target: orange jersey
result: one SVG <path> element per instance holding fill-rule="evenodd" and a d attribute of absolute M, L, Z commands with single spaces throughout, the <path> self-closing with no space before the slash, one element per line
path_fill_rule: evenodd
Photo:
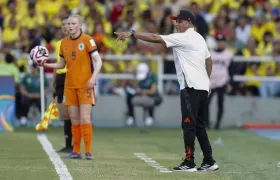
<path fill-rule="evenodd" d="M 91 36 L 82 33 L 81 34 L 78 38 L 74 39 L 73 39 L 69 36 L 64 38 L 61 43 L 59 55 L 63 58 L 65 59 L 66 63 L 67 70 L 65 82 L 65 88 L 83 88 L 87 87 L 87 83 L 90 78 L 91 78 L 93 71 L 93 66 L 91 58 L 91 53 L 92 53 L 97 50 L 96 44 L 95 43 Z"/>

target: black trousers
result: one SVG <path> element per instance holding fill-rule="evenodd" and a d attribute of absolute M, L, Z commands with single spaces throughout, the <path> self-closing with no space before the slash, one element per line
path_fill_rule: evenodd
<path fill-rule="evenodd" d="M 210 105 L 212 98 L 215 93 L 217 93 L 217 97 L 218 109 L 217 117 L 215 127 L 215 129 L 219 129 L 223 114 L 224 110 L 224 97 L 226 90 L 226 86 L 224 86 L 222 87 L 216 88 L 211 90 L 211 93 L 208 100 L 207 107 L 207 112 L 206 127 L 209 128 L 210 128 Z"/>
<path fill-rule="evenodd" d="M 64 90 L 64 85 L 66 74 L 66 73 L 62 74 L 56 74 L 55 88 L 56 92 L 55 93 L 57 94 L 55 94 L 57 97 L 57 103 L 61 103 L 63 102 Z"/>
<path fill-rule="evenodd" d="M 203 163 L 211 163 L 215 162 L 212 156 L 212 149 L 208 137 L 206 130 L 205 122 L 207 118 L 207 112 L 208 92 L 203 90 L 196 90 L 188 87 L 180 91 L 181 108 L 182 118 L 182 125 L 184 141 L 185 152 L 186 154 L 185 161 L 187 161 L 188 165 L 191 166 L 195 165 L 194 161 L 195 141 L 195 137 L 197 137 L 199 143 L 204 156 Z"/>

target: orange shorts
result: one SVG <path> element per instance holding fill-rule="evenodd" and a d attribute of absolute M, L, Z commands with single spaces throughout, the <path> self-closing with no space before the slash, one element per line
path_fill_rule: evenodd
<path fill-rule="evenodd" d="M 64 105 L 73 106 L 77 106 L 83 104 L 88 104 L 95 105 L 95 96 L 94 89 L 81 88 L 75 89 L 69 88 L 65 88 L 64 90 L 63 103 Z"/>

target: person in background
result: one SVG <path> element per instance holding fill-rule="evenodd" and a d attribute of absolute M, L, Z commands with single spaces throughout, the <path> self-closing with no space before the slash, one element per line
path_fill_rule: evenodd
<path fill-rule="evenodd" d="M 17 85 L 19 82 L 19 78 L 20 78 L 19 74 L 19 70 L 15 63 L 15 58 L 12 54 L 8 53 L 6 53 L 5 56 L 5 62 L 1 63 L 0 64 L 0 76 L 13 76 L 15 84 Z"/>
<path fill-rule="evenodd" d="M 19 73 L 19 69 L 15 63 L 15 58 L 12 54 L 8 53 L 6 53 L 5 56 L 5 62 L 1 63 L 0 64 L 0 76 L 11 76 L 14 78 L 15 86 L 15 93 L 16 111 L 16 117 L 19 118 L 18 111 L 21 107 L 20 106 L 20 99 L 21 97 L 19 89 L 19 78 L 20 80 Z"/>
<path fill-rule="evenodd" d="M 63 105 L 64 86 L 67 69 L 65 66 L 63 69 L 59 69 L 55 70 L 54 69 L 52 86 L 53 88 L 53 93 L 57 98 L 57 102 L 59 105 L 59 113 L 61 116 L 61 118 L 64 122 L 64 131 L 65 143 L 65 147 L 61 148 L 58 152 L 63 152 L 70 153 L 73 151 L 72 140 L 72 125 L 69 114 L 67 108 L 67 106 Z M 68 17 L 65 17 L 61 19 L 61 30 L 64 36 L 68 36 L 69 23 L 68 22 Z M 55 47 L 56 49 L 56 60 L 58 61 L 60 60 L 59 53 L 61 43 L 62 39 L 58 41 L 57 42 Z"/>
<path fill-rule="evenodd" d="M 16 65 L 15 62 L 15 58 L 12 54 L 8 53 L 6 53 L 5 56 L 5 62 L 1 63 L 0 64 L 0 76 L 11 76 L 14 78 L 15 86 L 15 93 L 16 111 L 16 117 L 19 118 L 18 114 L 18 110 L 21 108 L 20 105 L 20 99 L 21 97 L 19 89 L 19 81 L 20 77 L 19 72 L 20 74 L 19 69 Z"/>
<path fill-rule="evenodd" d="M 274 61 L 270 62 L 262 62 L 261 66 L 263 70 L 262 69 L 264 75 L 273 77 L 278 76 L 279 76 L 279 61 L 277 61 L 275 60 L 279 60 L 280 54 L 280 39 L 278 38 L 274 38 L 272 41 L 272 51 L 271 55 L 275 61 Z M 260 96 L 262 98 L 271 98 L 279 96 L 280 92 L 280 82 L 274 81 L 269 81 L 265 82 L 262 82 L 259 88 Z"/>
<path fill-rule="evenodd" d="M 210 52 L 212 59 L 212 72 L 210 78 L 210 83 L 211 93 L 209 96 L 208 105 L 207 103 L 208 109 L 208 113 L 206 123 L 207 128 L 210 128 L 210 106 L 212 98 L 215 93 L 217 93 L 218 99 L 217 104 L 218 102 L 218 110 L 216 122 L 214 129 L 220 129 L 220 125 L 222 118 L 224 110 L 224 96 L 227 90 L 227 86 L 229 82 L 230 78 L 229 69 L 234 55 L 231 50 L 227 49 L 226 47 L 227 45 L 225 36 L 222 34 L 218 34 L 216 37 L 217 45 L 217 49 L 211 52 Z"/>
<path fill-rule="evenodd" d="M 25 75 L 20 83 L 20 92 L 21 96 L 19 110 L 18 115 L 20 118 L 20 123 L 24 125 L 27 121 L 27 117 L 30 107 L 34 105 L 40 110 L 41 108 L 40 89 L 40 78 L 39 69 L 35 63 L 33 63 L 30 68 L 32 73 L 28 73 Z M 47 91 L 49 84 L 48 79 L 44 76 L 44 81 L 45 93 L 48 93 L 45 91 Z"/>
<path fill-rule="evenodd" d="M 158 82 L 157 77 L 154 73 L 151 72 L 149 66 L 145 63 L 141 63 L 137 66 L 136 71 L 136 78 L 138 81 L 136 88 L 131 86 L 132 85 L 126 85 L 125 87 L 125 91 L 127 95 L 127 99 L 126 99 L 128 111 L 128 118 L 126 122 L 126 125 L 130 126 L 134 124 L 135 124 L 135 120 L 134 109 L 135 106 L 139 106 L 144 108 L 144 112 L 148 111 L 148 116 L 146 117 L 145 118 L 144 122 L 146 126 L 150 126 L 153 125 L 154 121 L 154 108 L 156 105 L 156 98 L 159 96 L 157 86 Z"/>

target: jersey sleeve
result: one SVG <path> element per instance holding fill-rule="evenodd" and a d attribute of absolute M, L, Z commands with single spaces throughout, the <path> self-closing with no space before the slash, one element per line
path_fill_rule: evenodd
<path fill-rule="evenodd" d="M 95 41 L 91 38 L 89 38 L 86 44 L 87 46 L 87 50 L 89 54 L 91 54 L 96 51 L 97 51 L 97 47 Z"/>
<path fill-rule="evenodd" d="M 205 59 L 209 58 L 211 55 L 211 53 L 210 53 L 206 43 L 205 41 Z"/>
<path fill-rule="evenodd" d="M 205 59 L 209 58 L 211 55 L 208 49 L 209 48 L 206 48 Z"/>
<path fill-rule="evenodd" d="M 184 38 L 182 38 L 182 34 L 184 33 L 172 33 L 174 34 L 164 35 L 160 35 L 160 36 L 164 41 L 166 45 L 167 48 L 172 47 L 180 46 L 185 43 L 183 42 L 182 42 Z"/>

